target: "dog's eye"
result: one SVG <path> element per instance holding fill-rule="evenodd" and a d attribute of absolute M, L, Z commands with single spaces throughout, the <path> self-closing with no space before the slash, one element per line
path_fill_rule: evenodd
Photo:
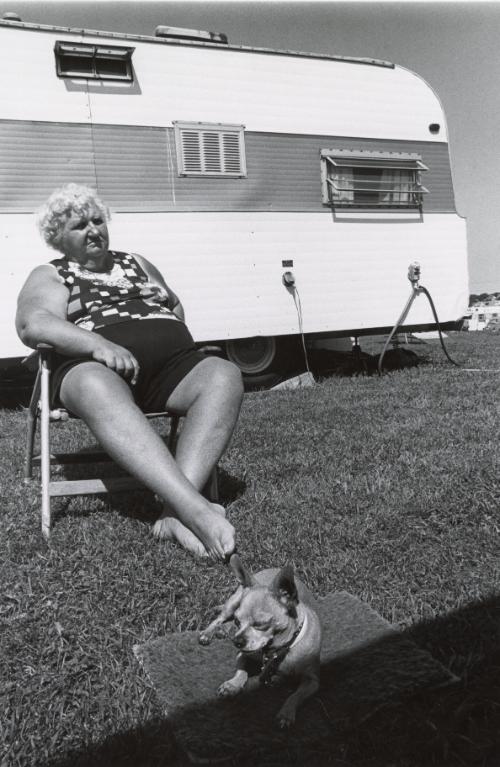
<path fill-rule="evenodd" d="M 268 621 L 264 622 L 260 622 L 255 624 L 255 628 L 259 630 L 263 631 L 267 630 L 270 626 L 270 622 Z"/>

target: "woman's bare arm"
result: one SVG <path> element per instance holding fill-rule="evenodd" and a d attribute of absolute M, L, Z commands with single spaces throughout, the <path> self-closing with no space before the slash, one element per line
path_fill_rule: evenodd
<path fill-rule="evenodd" d="M 33 348 L 39 343 L 47 343 L 52 345 L 60 352 L 64 354 L 84 354 L 92 352 L 92 338 L 88 332 L 78 328 L 66 320 L 66 316 L 69 294 L 68 290 L 60 280 L 55 269 L 46 265 L 35 268 L 26 281 L 19 295 L 16 318 L 16 329 L 23 343 Z"/>
<path fill-rule="evenodd" d="M 152 282 L 154 282 L 167 291 L 172 300 L 172 311 L 178 318 L 184 321 L 185 315 L 183 307 L 179 299 L 172 289 L 167 285 L 161 272 L 150 262 L 142 256 L 135 254 L 134 255 Z"/>
<path fill-rule="evenodd" d="M 87 356 L 106 365 L 125 377 L 131 378 L 134 384 L 140 368 L 134 356 L 126 349 L 103 338 L 96 333 L 79 328 L 66 319 L 69 293 L 53 267 L 46 265 L 38 266 L 30 275 L 19 294 L 16 318 L 16 328 L 19 336 L 23 343 L 34 349 L 38 343 L 46 343 L 52 345 L 58 352 L 67 356 Z"/>

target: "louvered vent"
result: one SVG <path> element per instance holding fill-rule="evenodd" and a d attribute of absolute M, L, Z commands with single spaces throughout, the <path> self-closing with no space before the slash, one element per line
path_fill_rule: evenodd
<path fill-rule="evenodd" d="M 202 173 L 201 157 L 200 134 L 195 131 L 182 131 L 182 168 L 192 173 Z"/>
<path fill-rule="evenodd" d="M 236 126 L 183 123 L 176 122 L 175 128 L 179 175 L 227 176 L 232 177 L 241 177 L 246 175 L 243 126 Z"/>

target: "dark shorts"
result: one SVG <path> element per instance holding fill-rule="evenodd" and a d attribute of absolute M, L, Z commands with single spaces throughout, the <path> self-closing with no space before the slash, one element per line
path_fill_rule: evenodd
<path fill-rule="evenodd" d="M 176 320 L 158 318 L 127 321 L 93 331 L 111 341 L 128 349 L 136 358 L 141 369 L 136 385 L 130 387 L 136 402 L 144 412 L 155 412 L 164 410 L 169 396 L 184 377 L 200 362 L 207 357 L 196 349 L 192 336 L 184 323 Z M 67 372 L 74 367 L 92 358 L 83 356 L 70 358 L 60 355 L 55 355 L 52 377 L 51 398 L 53 406 L 60 406 L 59 393 L 62 381 Z"/>

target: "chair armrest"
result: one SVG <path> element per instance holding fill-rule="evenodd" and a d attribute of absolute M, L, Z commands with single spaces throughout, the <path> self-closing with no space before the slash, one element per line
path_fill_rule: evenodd
<path fill-rule="evenodd" d="M 36 350 L 39 356 L 39 360 L 42 362 L 47 363 L 50 368 L 50 363 L 52 355 L 55 351 L 55 349 L 52 345 L 44 343 L 39 343 L 41 344 L 37 344 Z"/>

